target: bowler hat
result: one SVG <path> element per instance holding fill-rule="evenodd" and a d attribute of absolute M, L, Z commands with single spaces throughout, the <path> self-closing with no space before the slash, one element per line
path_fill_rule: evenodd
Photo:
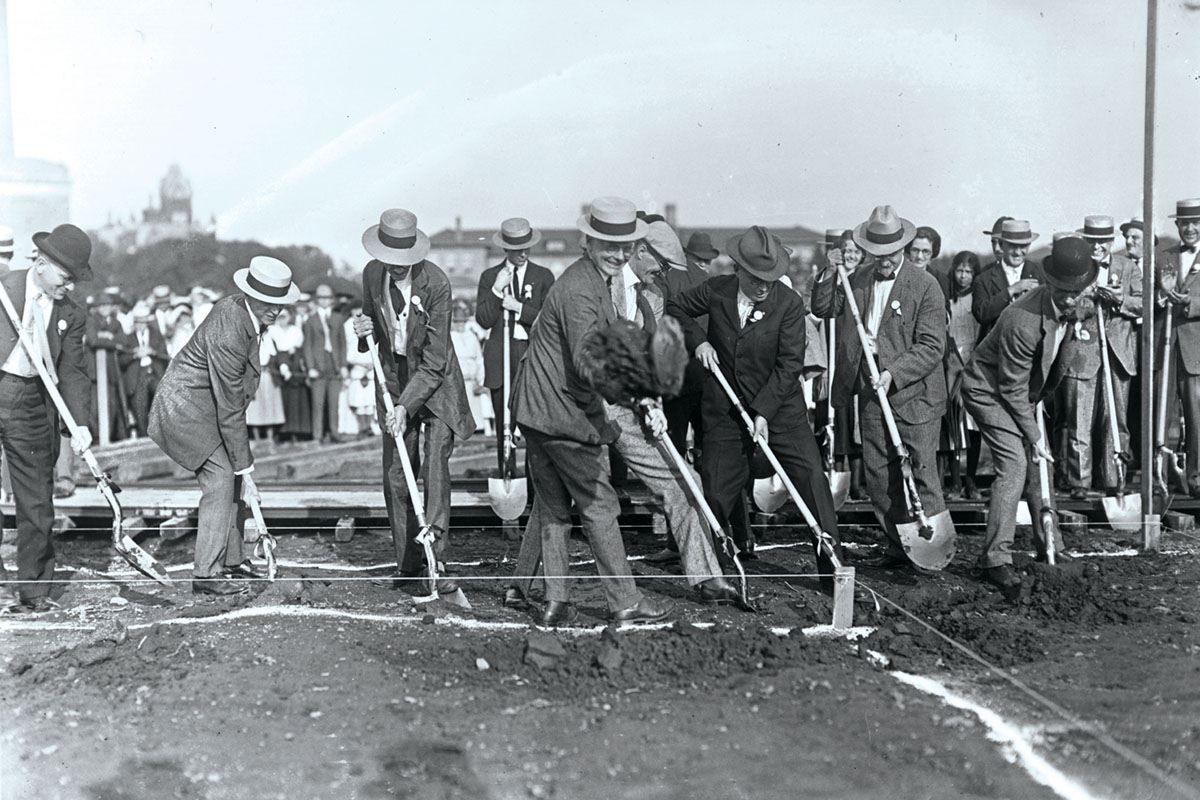
<path fill-rule="evenodd" d="M 915 236 L 916 226 L 908 220 L 899 217 L 891 205 L 875 206 L 867 221 L 857 226 L 853 232 L 853 238 L 860 248 L 871 255 L 880 256 L 892 254 L 908 245 Z"/>
<path fill-rule="evenodd" d="M 42 232 L 35 233 L 32 239 L 40 254 L 48 258 L 66 271 L 75 282 L 92 280 L 92 269 L 89 263 L 92 247 L 89 237 L 79 228 L 71 224 L 61 224 L 48 233 Z"/>
<path fill-rule="evenodd" d="M 382 211 L 379 224 L 370 227 L 362 234 L 362 244 L 371 256 L 382 263 L 397 266 L 411 266 L 422 262 L 430 250 L 430 243 L 427 236 L 417 228 L 417 216 L 406 209 L 395 208 Z"/>
<path fill-rule="evenodd" d="M 1168 216 L 1171 218 L 1181 220 L 1189 220 L 1200 219 L 1200 198 L 1177 200 L 1176 213 Z"/>
<path fill-rule="evenodd" d="M 292 280 L 292 272 L 286 264 L 278 259 L 267 256 L 256 256 L 251 259 L 249 267 L 235 271 L 233 278 L 235 284 L 245 295 L 267 303 L 281 305 L 290 305 L 299 299 L 301 292 L 299 288 Z"/>
<path fill-rule="evenodd" d="M 763 281 L 774 281 L 784 274 L 789 264 L 790 251 L 783 244 L 781 239 L 760 226 L 753 226 L 744 233 L 732 237 L 727 241 L 726 250 L 732 260 L 753 275 Z"/>
<path fill-rule="evenodd" d="M 1081 237 L 1064 237 L 1053 243 L 1051 255 L 1043 262 L 1046 283 L 1055 288 L 1066 291 L 1080 292 L 1094 281 L 1098 272 L 1098 266 L 1092 261 L 1092 246 Z"/>
<path fill-rule="evenodd" d="M 1011 216 L 1000 216 L 995 222 L 991 230 L 986 230 L 982 231 L 983 234 L 989 236 L 994 239 L 998 238 L 1004 222 L 1013 219 Z"/>
<path fill-rule="evenodd" d="M 1111 216 L 1103 215 L 1089 215 L 1085 217 L 1084 226 L 1075 231 L 1085 239 L 1106 240 L 1112 240 L 1115 236 L 1114 221 Z"/>
<path fill-rule="evenodd" d="M 1010 219 L 1002 221 L 999 232 L 993 237 L 1000 241 L 1020 245 L 1028 245 L 1038 238 L 1039 234 L 1032 232 L 1030 224 L 1027 220 Z"/>
<path fill-rule="evenodd" d="M 635 242 L 644 238 L 648 227 L 647 223 L 638 218 L 635 204 L 623 198 L 615 197 L 601 197 L 593 200 L 588 212 L 577 219 L 577 228 L 591 238 L 614 242 Z"/>
<path fill-rule="evenodd" d="M 1138 230 L 1144 232 L 1144 223 L 1142 219 L 1137 217 L 1135 217 L 1123 223 L 1122 223 L 1119 229 L 1123 236 L 1127 236 L 1130 229 L 1136 228 Z"/>
<path fill-rule="evenodd" d="M 696 258 L 702 260 L 710 261 L 718 257 L 720 253 L 712 244 L 711 239 L 708 233 L 699 231 L 691 234 L 685 247 L 684 251 Z"/>
<path fill-rule="evenodd" d="M 492 243 L 503 250 L 522 250 L 530 248 L 537 244 L 542 238 L 541 233 L 533 229 L 527 219 L 517 217 L 504 220 L 499 231 L 492 236 Z"/>

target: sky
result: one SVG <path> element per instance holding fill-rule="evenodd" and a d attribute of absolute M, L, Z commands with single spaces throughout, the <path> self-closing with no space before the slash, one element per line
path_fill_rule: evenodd
<path fill-rule="evenodd" d="M 387 207 L 409 208 L 429 235 L 452 225 L 494 229 L 507 216 L 527 216 L 535 226 L 572 227 L 582 205 L 598 195 L 624 195 L 650 211 L 675 202 L 680 225 L 850 227 L 866 219 L 875 205 L 891 203 L 902 216 L 940 231 L 946 252 L 990 247 L 981 233 L 1001 214 L 1029 219 L 1041 235 L 1081 226 L 1085 214 L 1140 215 L 1142 198 L 1146 4 L 1135 0 L 896 0 L 553 2 L 518 0 L 463 2 L 219 0 L 7 0 L 16 156 L 64 161 L 73 175 L 72 221 L 89 228 L 143 209 L 170 164 L 178 162 L 193 185 L 196 214 L 217 217 L 220 238 L 256 238 L 270 245 L 313 244 L 355 267 L 367 262 L 359 236 Z M 1179 0 L 1159 0 L 1155 198 L 1157 230 L 1170 232 L 1175 200 L 1200 195 L 1200 13 Z"/>

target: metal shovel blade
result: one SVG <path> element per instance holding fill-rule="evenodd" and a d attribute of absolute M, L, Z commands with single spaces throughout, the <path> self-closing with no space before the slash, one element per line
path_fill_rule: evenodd
<path fill-rule="evenodd" d="M 850 483 L 850 473 L 842 471 L 826 472 L 833 498 L 835 509 L 840 509 L 844 504 L 848 498 Z"/>
<path fill-rule="evenodd" d="M 528 486 L 526 478 L 488 478 L 489 502 L 496 516 L 503 521 L 518 519 L 525 510 L 528 502 Z"/>
<path fill-rule="evenodd" d="M 1023 500 L 1019 501 L 1016 516 L 1016 525 L 1027 526 L 1032 525 L 1032 519 L 1027 502 Z"/>
<path fill-rule="evenodd" d="M 756 508 L 765 513 L 774 513 L 788 500 L 788 492 L 779 476 L 775 475 L 767 478 L 756 479 L 753 488 L 753 497 Z"/>
<path fill-rule="evenodd" d="M 1140 531 L 1142 527 L 1142 509 L 1141 498 L 1139 494 L 1126 494 L 1113 497 L 1105 496 L 1102 500 L 1104 510 L 1110 526 L 1113 530 L 1131 532 Z"/>
<path fill-rule="evenodd" d="M 939 571 L 945 568 L 951 561 L 956 551 L 956 531 L 948 510 L 943 511 L 927 518 L 927 525 L 923 526 L 919 521 L 897 524 L 896 529 L 906 554 L 915 565 L 924 569 Z"/>
<path fill-rule="evenodd" d="M 117 539 L 113 543 L 116 550 L 130 565 L 148 577 L 163 585 L 167 585 L 172 581 L 164 567 L 152 556 L 142 548 L 127 534 L 123 534 Z"/>

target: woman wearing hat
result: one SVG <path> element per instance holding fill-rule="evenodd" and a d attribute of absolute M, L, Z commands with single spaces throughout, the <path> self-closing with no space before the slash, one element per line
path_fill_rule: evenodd
<path fill-rule="evenodd" d="M 196 475 L 201 488 L 192 589 L 197 594 L 228 595 L 246 592 L 246 586 L 229 578 L 258 577 L 242 550 L 241 520 L 246 516 L 244 498 L 258 496 L 253 476 L 254 460 L 249 444 L 246 410 L 260 383 L 260 339 L 284 307 L 295 302 L 300 292 L 287 265 L 275 258 L 258 255 L 232 277 L 240 292 L 220 300 L 184 347 L 171 362 L 161 382 L 150 411 L 149 436 L 173 460 Z"/>

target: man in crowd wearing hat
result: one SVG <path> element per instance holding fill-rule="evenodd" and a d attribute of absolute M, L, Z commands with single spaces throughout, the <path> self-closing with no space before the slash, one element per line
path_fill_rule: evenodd
<path fill-rule="evenodd" d="M 107 419 L 103 422 L 108 428 L 110 441 L 120 441 L 128 436 L 127 398 L 123 384 L 120 359 L 130 346 L 129 339 L 117 317 L 117 312 L 121 303 L 120 291 L 117 286 L 109 286 L 100 294 L 88 316 L 85 339 L 88 348 L 87 369 L 95 391 L 99 391 L 97 361 L 102 358 L 105 364 L 107 391 Z M 90 426 L 95 431 L 100 432 L 99 403 L 95 403 Z"/>
<path fill-rule="evenodd" d="M 1030 246 L 1039 234 L 1032 232 L 1028 221 L 1002 217 L 997 222 L 999 227 L 992 232 L 994 250 L 1000 250 L 997 262 L 983 269 L 974 282 L 972 293 L 972 311 L 980 326 L 980 340 L 985 337 L 1002 312 L 1011 302 L 1042 283 L 1041 267 L 1025 259 Z"/>
<path fill-rule="evenodd" d="M 1032 519 L 1038 556 L 1045 559 L 1046 545 L 1037 510 L 1050 501 L 1041 494 L 1036 465 L 1038 460 L 1052 461 L 1051 444 L 1042 438 L 1036 416 L 1038 404 L 1053 393 L 1074 353 L 1074 322 L 1079 315 L 1077 301 L 1095 279 L 1097 271 L 1089 244 L 1074 236 L 1054 242 L 1052 254 L 1045 262 L 1044 284 L 1020 297 L 1004 314 L 988 336 L 976 347 L 965 369 L 962 388 L 964 404 L 981 429 L 982 436 L 993 454 L 996 475 L 989 503 L 984 546 L 979 563 L 985 579 L 999 587 L 1012 599 L 1019 589 L 1020 579 L 1012 565 L 1012 544 L 1014 539 L 1018 504 L 1023 488 Z M 1062 542 L 1053 544 L 1062 559 Z"/>
<path fill-rule="evenodd" d="M 338 431 L 338 421 L 340 394 L 348 373 L 343 317 L 334 311 L 335 295 L 330 285 L 322 283 L 314 289 L 315 311 L 302 323 L 303 343 L 303 354 L 308 370 L 308 379 L 312 402 L 312 436 L 314 442 L 330 441 L 336 443 L 341 441 Z"/>
<path fill-rule="evenodd" d="M 667 418 L 669 434 L 674 445 L 682 453 L 687 453 L 686 442 L 689 425 L 692 431 L 694 448 L 698 453 L 703 445 L 701 400 L 704 377 L 704 367 L 692 356 L 685 370 L 682 388 L 677 396 L 664 402 L 664 412 Z M 665 269 L 660 284 L 665 286 L 665 294 L 668 299 L 707 281 L 712 261 L 720 254 L 712 245 L 709 235 L 703 232 L 695 232 L 689 237 L 687 245 L 682 251 L 686 263 L 683 268 Z M 696 321 L 704 329 L 707 324 L 707 319 L 703 317 Z"/>
<path fill-rule="evenodd" d="M 168 285 L 158 285 L 153 288 L 150 299 L 150 305 L 154 316 L 155 324 L 164 340 L 169 340 L 172 331 L 173 317 L 171 310 L 171 291 Z"/>
<path fill-rule="evenodd" d="M 1120 230 L 1125 242 L 1125 256 L 1141 269 L 1144 250 L 1144 224 L 1141 218 L 1135 217 L 1121 224 Z M 1155 236 L 1155 247 L 1159 237 Z"/>
<path fill-rule="evenodd" d="M 13 230 L 9 227 L 4 225 L 0 225 L 0 276 L 8 273 L 11 268 L 11 263 L 14 256 L 14 235 Z"/>
<path fill-rule="evenodd" d="M 35 365 L 35 358 L 56 383 L 77 425 L 86 426 L 91 417 L 91 385 L 87 375 L 85 346 L 86 313 L 66 296 L 74 283 L 91 280 L 91 242 L 85 233 L 74 225 L 62 224 L 49 233 L 39 232 L 32 237 L 38 253 L 30 268 L 10 271 L 0 281 L 18 316 L 28 344 L 22 342 L 8 314 L 0 315 L 0 444 L 7 458 L 12 485 L 17 533 L 17 590 L 0 584 L 0 612 L 19 611 L 22 602 L 37 612 L 55 608 L 49 596 L 55 563 L 52 537 L 54 468 L 61 442 L 59 417 Z M 89 448 L 93 438 L 85 426 L 71 439 L 71 450 L 80 454 Z M 0 576 L 7 581 L 8 573 L 0 562 Z"/>
<path fill-rule="evenodd" d="M 260 378 L 260 340 L 281 310 L 296 300 L 300 293 L 286 264 L 270 256 L 255 256 L 246 268 L 235 271 L 233 281 L 240 292 L 221 299 L 166 369 L 149 412 L 149 437 L 173 460 L 196 475 L 201 488 L 194 559 L 192 592 L 222 596 L 243 593 L 247 586 L 230 579 L 259 577 L 242 551 L 242 523 L 247 516 L 245 503 L 259 495 L 252 474 L 255 463 L 249 446 L 246 410 L 257 390 Z"/>
<path fill-rule="evenodd" d="M 431 246 L 412 212 L 399 208 L 383 211 L 379 223 L 364 231 L 362 245 L 373 258 L 363 271 L 363 313 L 352 321 L 361 352 L 367 352 L 367 336 L 375 336 L 387 385 L 377 385 L 377 413 L 381 425 L 389 434 L 383 441 L 384 492 L 398 565 L 391 586 L 426 593 L 417 586 L 426 572 L 422 547 L 415 542 L 419 529 L 396 446 L 402 440 L 415 474 L 421 470 L 419 434 L 424 427 L 426 470 L 425 491 L 426 521 L 435 536 L 434 551 L 440 561 L 448 543 L 451 489 L 449 462 L 456 438 L 467 439 L 476 429 L 461 370 L 451 342 L 452 295 L 448 278 L 438 266 L 425 258 Z M 440 594 L 452 594 L 459 588 L 446 578 L 436 587 Z M 382 392 L 388 392 L 394 401 L 394 414 L 386 416 Z"/>
<path fill-rule="evenodd" d="M 634 244 L 645 237 L 647 225 L 637 218 L 635 204 L 622 198 L 604 197 L 596 199 L 576 224 L 584 236 L 584 255 L 565 270 L 547 294 L 513 390 L 512 416 L 525 434 L 528 460 L 538 508 L 538 533 L 533 532 L 532 518 L 525 535 L 541 535 L 547 603 L 541 622 L 549 627 L 569 622 L 575 613 L 569 601 L 567 548 L 573 501 L 594 554 L 608 607 L 616 621 L 645 621 L 665 618 L 672 609 L 643 596 L 635 585 L 626 557 L 618 522 L 619 500 L 611 484 L 606 446 L 614 441 L 619 430 L 605 415 L 602 398 L 586 382 L 577 367 L 581 342 L 592 329 L 605 327 L 617 319 L 617 308 L 625 304 L 625 288 L 621 275 L 634 250 Z"/>
<path fill-rule="evenodd" d="M 860 269 L 850 278 L 855 299 L 873 350 L 867 355 L 835 268 L 825 268 L 814 285 L 813 310 L 820 318 L 836 319 L 837 349 L 832 400 L 834 408 L 846 408 L 857 397 L 862 436 L 865 483 L 877 517 L 882 520 L 888 546 L 875 565 L 887 568 L 909 565 L 896 525 L 910 521 L 899 457 L 885 422 L 878 392 L 882 388 L 888 399 L 902 441 L 908 451 L 917 488 L 926 515 L 932 517 L 946 510 L 936 456 L 941 420 L 945 413 L 947 397 L 943 359 L 947 336 L 946 299 L 934 275 L 906 261 L 905 248 L 916 236 L 916 227 L 888 206 L 876 207 L 867 221 L 854 228 L 853 241 L 866 253 L 876 258 L 872 270 Z M 873 355 L 880 377 L 873 382 L 866 358 Z"/>
<path fill-rule="evenodd" d="M 1072 500 L 1085 499 L 1092 486 L 1093 442 L 1099 442 L 1101 455 L 1100 470 L 1101 485 L 1109 494 L 1116 494 L 1119 487 L 1106 400 L 1106 378 L 1101 371 L 1102 361 L 1097 315 L 1091 315 L 1075 324 L 1075 356 L 1065 366 L 1056 414 L 1064 429 L 1065 476 Z M 1092 247 L 1092 259 L 1097 271 L 1092 299 L 1104 310 L 1109 363 L 1116 409 L 1116 421 L 1123 453 L 1130 457 L 1127 417 L 1130 380 L 1138 371 L 1138 343 L 1133 321 L 1142 315 L 1141 270 L 1127 258 L 1111 252 L 1115 234 L 1113 218 L 1102 215 L 1086 216 L 1084 227 L 1075 231 Z"/>
<path fill-rule="evenodd" d="M 502 433 L 508 413 L 504 391 L 504 316 L 508 317 L 509 355 L 509 383 L 510 391 L 518 366 L 528 347 L 530 331 L 554 282 L 553 272 L 529 260 L 529 252 L 542 238 L 540 232 L 532 228 L 527 219 L 517 217 L 504 220 L 499 231 L 493 235 L 491 243 L 505 252 L 505 260 L 484 270 L 479 280 L 475 311 L 476 322 L 489 333 L 483 345 L 484 363 L 484 386 L 489 390 L 497 433 L 497 458 L 500 471 L 504 471 L 504 443 Z"/>
<path fill-rule="evenodd" d="M 719 251 L 712 245 L 711 238 L 708 233 L 697 231 L 689 236 L 687 244 L 684 248 L 687 264 L 686 272 L 691 278 L 694 284 L 706 279 L 710 273 L 713 261 L 719 256 Z"/>
<path fill-rule="evenodd" d="M 764 438 L 822 527 L 838 548 L 837 519 L 830 487 L 823 471 L 823 463 L 807 414 L 801 383 L 804 361 L 806 328 L 803 300 L 779 281 L 789 266 L 789 253 L 779 238 L 758 225 L 728 240 L 727 251 L 735 265 L 735 274 L 717 276 L 668 300 L 667 312 L 683 324 L 687 346 L 710 373 L 720 369 L 754 421 L 755 438 Z M 705 449 L 700 468 L 705 493 L 720 523 L 728 526 L 749 483 L 756 446 L 717 379 L 709 373 L 704 386 L 703 405 Z M 832 590 L 832 563 L 817 545 L 817 568 L 826 589 Z M 707 331 L 695 321 L 707 314 Z M 746 550 L 753 542 L 738 542 Z"/>
<path fill-rule="evenodd" d="M 1172 357 L 1169 368 L 1174 371 L 1177 389 L 1183 410 L 1186 459 L 1185 474 L 1189 491 L 1193 498 L 1200 498 L 1200 198 L 1178 200 L 1174 217 L 1180 244 L 1156 251 L 1156 263 L 1159 273 L 1160 303 L 1169 303 L 1173 314 L 1174 342 L 1171 349 Z"/>
<path fill-rule="evenodd" d="M 159 331 L 150 308 L 139 303 L 133 310 L 134 331 L 128 337 L 128 345 L 120 360 L 122 365 L 124 387 L 129 407 L 133 414 L 137 432 L 141 436 L 147 436 L 149 428 L 149 412 L 163 376 L 171 360 L 166 343 Z"/>

